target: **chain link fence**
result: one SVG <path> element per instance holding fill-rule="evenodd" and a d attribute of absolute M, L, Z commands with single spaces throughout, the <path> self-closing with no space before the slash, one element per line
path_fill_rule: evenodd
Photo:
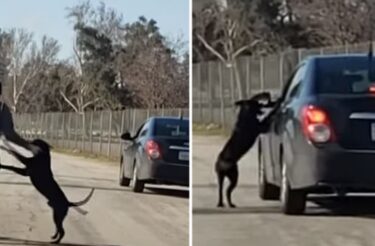
<path fill-rule="evenodd" d="M 22 136 L 28 139 L 42 138 L 47 141 L 55 148 L 76 150 L 88 153 L 106 156 L 112 158 L 119 158 L 122 147 L 122 142 L 120 139 L 121 134 L 128 131 L 133 135 L 143 122 L 150 117 L 155 116 L 178 116 L 189 117 L 189 109 L 130 109 L 122 111 L 96 111 L 81 113 L 63 113 L 59 112 L 55 113 L 25 114 L 15 115 L 14 118 L 16 129 Z"/>
<path fill-rule="evenodd" d="M 200 124 L 208 124 L 212 123 L 217 124 L 226 129 L 232 129 L 236 113 L 233 106 L 235 101 L 239 99 L 238 89 L 236 83 L 233 69 L 218 61 L 209 61 L 211 62 L 198 63 L 193 65 L 193 116 L 193 122 Z M 261 57 L 239 57 L 237 61 L 242 87 L 244 91 L 243 95 L 247 98 L 260 91 L 269 91 L 275 95 L 279 93 L 284 84 L 299 62 L 310 55 L 357 53 L 367 53 L 369 49 L 368 43 L 359 44 L 313 49 L 302 49 L 292 50 L 277 54 Z"/>

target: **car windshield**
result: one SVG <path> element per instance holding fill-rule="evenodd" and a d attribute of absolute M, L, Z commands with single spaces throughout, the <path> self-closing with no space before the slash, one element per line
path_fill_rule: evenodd
<path fill-rule="evenodd" d="M 183 120 L 179 119 L 157 119 L 155 122 L 155 127 L 154 134 L 155 136 L 170 137 L 184 138 L 189 137 L 189 121 L 184 119 Z"/>
<path fill-rule="evenodd" d="M 375 81 L 370 81 L 369 76 L 369 64 L 367 56 L 361 57 L 342 57 L 326 59 L 318 59 L 316 63 L 315 80 L 317 83 L 317 90 L 318 94 L 370 94 L 370 90 L 375 89 Z M 373 63 L 375 65 L 375 58 Z M 374 65 L 373 66 L 373 70 L 375 70 Z"/>

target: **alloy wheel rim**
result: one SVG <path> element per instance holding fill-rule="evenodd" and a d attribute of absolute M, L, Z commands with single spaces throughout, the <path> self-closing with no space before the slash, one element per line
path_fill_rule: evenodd
<path fill-rule="evenodd" d="M 260 162 L 258 174 L 258 181 L 261 186 L 264 182 L 264 170 L 265 172 L 264 168 L 262 155 L 259 161 L 260 161 Z"/>
<path fill-rule="evenodd" d="M 133 180 L 134 184 L 135 184 L 137 177 L 137 168 L 135 164 L 133 174 Z"/>
<path fill-rule="evenodd" d="M 283 161 L 282 170 L 282 176 L 281 193 L 281 199 L 282 203 L 285 203 L 286 199 L 287 187 L 288 184 L 287 184 L 286 165 Z"/>
<path fill-rule="evenodd" d="M 121 164 L 120 169 L 120 178 L 119 176 L 120 180 L 123 176 L 123 167 L 124 169 L 123 164 Z"/>

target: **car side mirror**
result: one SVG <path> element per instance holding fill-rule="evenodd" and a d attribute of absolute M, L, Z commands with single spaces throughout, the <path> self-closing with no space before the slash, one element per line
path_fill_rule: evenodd
<path fill-rule="evenodd" d="M 132 135 L 128 132 L 126 132 L 121 135 L 121 139 L 127 141 L 131 141 L 134 139 L 130 136 Z"/>

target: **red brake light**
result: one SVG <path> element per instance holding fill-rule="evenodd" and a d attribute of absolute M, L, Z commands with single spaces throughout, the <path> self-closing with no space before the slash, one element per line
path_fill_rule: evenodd
<path fill-rule="evenodd" d="M 146 146 L 145 149 L 147 154 L 149 158 L 153 160 L 160 159 L 161 159 L 161 153 L 159 145 L 153 140 L 149 140 L 146 142 Z"/>
<path fill-rule="evenodd" d="M 369 92 L 371 93 L 375 93 L 375 85 L 371 85 L 369 88 Z"/>
<path fill-rule="evenodd" d="M 325 143 L 334 140 L 334 135 L 332 127 L 327 113 L 323 110 L 315 106 L 310 105 L 303 108 L 302 115 L 303 130 L 308 139 L 316 143 Z"/>

